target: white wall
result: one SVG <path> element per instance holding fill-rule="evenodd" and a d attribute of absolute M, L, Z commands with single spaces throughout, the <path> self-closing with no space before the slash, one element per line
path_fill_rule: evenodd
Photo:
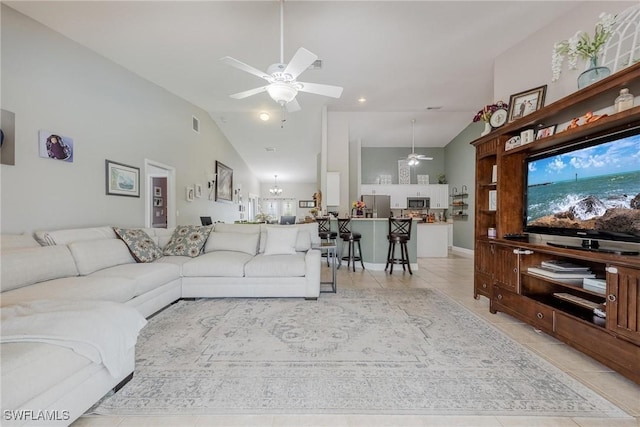
<path fill-rule="evenodd" d="M 35 230 L 109 224 L 125 226 L 144 226 L 144 186 L 141 182 L 141 198 L 105 196 L 105 158 L 140 168 L 143 175 L 144 159 L 150 159 L 176 168 L 176 209 L 179 213 L 177 224 L 198 224 L 200 214 L 228 222 L 239 218 L 237 205 L 211 202 L 207 198 L 206 181 L 214 171 L 216 159 L 234 169 L 234 187 L 241 183 L 244 194 L 259 192 L 259 182 L 226 139 L 206 112 L 2 4 L 2 87 L 1 98 L 2 108 L 14 112 L 16 119 L 16 166 L 1 165 L 1 227 L 3 233 L 21 233 Z M 40 129 L 71 137 L 74 142 L 74 163 L 38 157 L 38 133 Z M 185 187 L 197 183 L 203 186 L 203 197 L 192 202 L 185 200 Z M 200 118 L 200 135 L 191 130 L 191 115 Z"/>
<path fill-rule="evenodd" d="M 496 58 L 494 70 L 494 100 L 502 100 L 508 103 L 510 95 L 547 84 L 546 105 L 577 91 L 577 77 L 584 69 L 584 63 L 578 62 L 578 70 L 569 70 L 565 61 L 559 81 L 552 83 L 551 58 L 554 44 L 571 37 L 579 30 L 585 31 L 592 36 L 599 16 L 602 12 L 617 14 L 630 7 L 637 4 L 637 1 L 618 2 L 600 1 L 579 2 L 572 11 L 513 47 Z"/>
<path fill-rule="evenodd" d="M 350 212 L 350 184 L 349 179 L 350 175 L 350 160 L 349 125 L 348 114 L 333 112 L 329 112 L 327 122 L 328 122 L 327 137 L 327 171 L 340 173 L 340 204 L 338 209 L 341 215 Z"/>

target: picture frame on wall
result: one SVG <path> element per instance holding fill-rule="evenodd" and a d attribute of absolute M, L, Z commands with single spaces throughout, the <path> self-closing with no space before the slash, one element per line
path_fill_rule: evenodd
<path fill-rule="evenodd" d="M 163 205 L 163 199 L 161 198 L 155 198 L 154 197 L 153 202 L 154 207 L 162 207 Z"/>
<path fill-rule="evenodd" d="M 154 189 L 154 197 L 162 197 L 162 188 L 158 186 L 155 186 Z"/>
<path fill-rule="evenodd" d="M 107 195 L 112 195 L 134 197 L 140 197 L 140 188 L 139 184 L 140 180 L 140 169 L 136 167 L 112 161 L 107 159 L 105 162 L 105 170 L 106 192 Z"/>
<path fill-rule="evenodd" d="M 195 190 L 193 186 L 188 186 L 190 187 L 186 187 L 186 199 L 188 202 L 192 202 L 194 199 Z"/>
<path fill-rule="evenodd" d="M 526 91 L 514 94 L 510 96 L 508 121 L 511 122 L 521 118 L 538 110 L 543 107 L 545 98 L 547 85 L 543 85 Z"/>
<path fill-rule="evenodd" d="M 299 208 L 312 208 L 316 207 L 315 200 L 299 200 Z"/>
<path fill-rule="evenodd" d="M 233 203 L 233 170 L 219 161 L 216 161 L 216 170 L 217 180 L 215 184 L 215 201 L 226 202 Z"/>
<path fill-rule="evenodd" d="M 200 198 L 202 197 L 202 185 L 200 184 L 195 184 L 195 197 Z"/>

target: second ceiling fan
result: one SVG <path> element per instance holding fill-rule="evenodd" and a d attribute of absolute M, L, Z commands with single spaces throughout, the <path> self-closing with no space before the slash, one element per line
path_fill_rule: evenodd
<path fill-rule="evenodd" d="M 274 101 L 289 112 L 297 111 L 301 108 L 295 97 L 299 91 L 337 98 L 341 96 L 343 89 L 342 87 L 313 83 L 301 82 L 297 81 L 297 77 L 314 63 L 319 57 L 301 46 L 288 64 L 284 63 L 284 1 L 280 0 L 280 16 L 281 24 L 280 33 L 281 37 L 280 44 L 280 62 L 273 64 L 264 72 L 229 56 L 221 58 L 222 62 L 266 80 L 270 84 L 230 95 L 233 99 L 243 99 L 266 91 Z"/>
<path fill-rule="evenodd" d="M 414 166 L 418 165 L 420 160 L 433 160 L 433 158 L 424 155 L 420 155 L 415 153 L 415 119 L 412 119 L 412 149 L 411 153 L 407 156 L 408 166 Z"/>

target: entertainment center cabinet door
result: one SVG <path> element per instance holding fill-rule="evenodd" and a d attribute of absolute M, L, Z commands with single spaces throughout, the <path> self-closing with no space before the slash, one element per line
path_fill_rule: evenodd
<path fill-rule="evenodd" d="M 495 244 L 493 259 L 494 267 L 494 282 L 503 288 L 518 293 L 519 291 L 519 259 L 519 255 L 514 253 L 514 248 L 509 246 L 503 246 L 499 244 Z"/>
<path fill-rule="evenodd" d="M 607 268 L 607 328 L 615 333 L 620 337 L 627 339 L 635 344 L 640 345 L 640 269 L 614 266 Z"/>

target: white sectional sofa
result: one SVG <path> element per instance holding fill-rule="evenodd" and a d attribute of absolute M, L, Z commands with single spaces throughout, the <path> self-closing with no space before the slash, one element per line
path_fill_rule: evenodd
<path fill-rule="evenodd" d="M 181 298 L 218 297 L 302 297 L 315 300 L 320 294 L 320 252 L 310 247 L 320 242 L 315 223 L 292 226 L 270 226 L 251 224 L 216 224 L 197 256 L 163 256 L 153 262 L 137 262 L 127 244 L 117 236 L 112 227 L 100 227 L 36 232 L 33 236 L 2 236 L 0 311 L 7 312 L 12 308 L 45 300 L 75 302 L 80 306 L 90 301 L 103 301 L 133 308 L 145 318 Z M 127 378 L 134 371 L 135 347 L 128 348 L 118 376 L 113 376 L 102 364 L 93 362 L 70 349 L 45 342 L 4 342 L 0 345 L 1 357 L 3 425 L 67 425 L 80 416 L 106 393 Z M 159 248 L 166 251 L 175 230 L 144 229 Z M 36 419 L 32 412 L 23 420 L 15 420 L 17 412 L 7 417 L 7 411 L 46 411 L 37 415 L 54 417 L 48 420 Z"/>

